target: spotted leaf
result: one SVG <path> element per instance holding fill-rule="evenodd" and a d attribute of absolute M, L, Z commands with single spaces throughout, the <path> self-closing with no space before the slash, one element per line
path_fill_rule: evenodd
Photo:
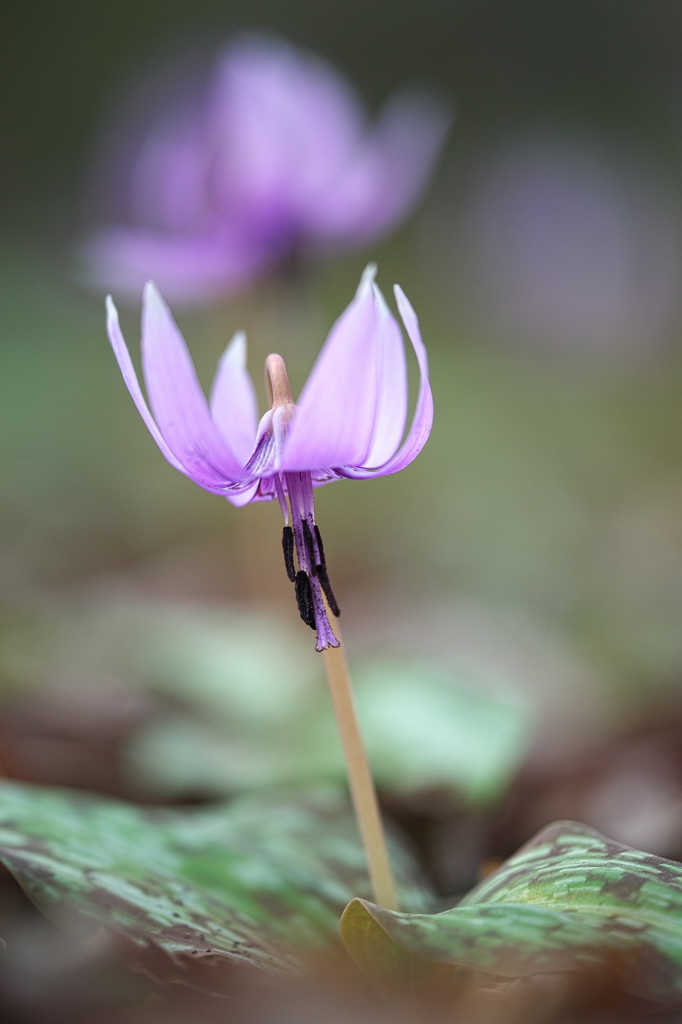
<path fill-rule="evenodd" d="M 435 915 L 390 912 L 359 898 L 350 903 L 342 918 L 342 935 L 352 957 L 379 987 L 391 987 L 408 978 L 418 987 L 449 984 L 473 970 L 489 977 L 518 978 L 559 971 L 608 971 L 620 988 L 646 999 L 682 1001 L 682 864 L 618 844 L 580 823 L 562 822 L 546 827 L 452 909 Z"/>
<path fill-rule="evenodd" d="M 337 943 L 340 910 L 356 893 L 369 893 L 365 862 L 350 812 L 335 791 L 318 792 L 297 801 L 268 796 L 193 810 L 158 810 L 68 791 L 4 782 L 0 784 L 0 858 L 36 904 L 58 923 L 73 919 L 107 926 L 140 944 L 160 947 L 172 956 L 222 957 L 267 970 L 296 971 L 299 954 L 309 949 L 323 950 Z M 404 900 L 420 902 L 419 889 L 409 881 L 411 870 L 407 857 L 395 848 Z"/>

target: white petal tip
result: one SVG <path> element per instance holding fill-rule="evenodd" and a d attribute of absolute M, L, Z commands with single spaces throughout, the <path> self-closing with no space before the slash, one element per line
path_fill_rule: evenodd
<path fill-rule="evenodd" d="M 419 322 L 415 311 L 400 285 L 394 284 L 394 293 L 397 305 L 402 319 L 406 326 L 409 319 L 415 325 Z"/>
<path fill-rule="evenodd" d="M 143 290 L 143 303 L 146 304 L 154 303 L 162 305 L 165 305 L 164 301 L 157 287 L 153 281 L 150 280 L 145 283 Z"/>
<path fill-rule="evenodd" d="M 118 313 L 112 297 L 110 294 L 105 297 L 105 304 L 107 320 L 107 324 L 118 323 Z"/>
<path fill-rule="evenodd" d="M 172 314 L 168 306 L 158 288 L 153 281 L 148 281 L 145 285 L 143 290 L 142 305 L 142 316 L 144 321 L 149 322 L 149 318 L 166 322 L 173 320 Z"/>
<path fill-rule="evenodd" d="M 370 262 L 363 271 L 359 285 L 356 294 L 357 298 L 365 297 L 374 282 L 377 272 L 377 267 L 376 263 Z"/>
<path fill-rule="evenodd" d="M 246 367 L 247 357 L 247 337 L 245 331 L 239 329 L 234 335 L 228 344 L 222 357 L 221 361 L 227 361 L 242 368 Z"/>
<path fill-rule="evenodd" d="M 373 282 L 373 292 L 377 301 L 378 307 L 381 313 L 390 315 L 390 311 L 383 293 L 377 284 Z"/>
<path fill-rule="evenodd" d="M 399 284 L 394 284 L 393 289 L 396 302 L 400 308 L 402 306 L 407 306 L 411 311 L 414 314 L 413 308 L 402 288 Z"/>

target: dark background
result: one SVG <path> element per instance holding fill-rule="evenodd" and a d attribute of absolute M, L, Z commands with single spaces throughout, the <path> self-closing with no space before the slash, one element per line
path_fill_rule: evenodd
<path fill-rule="evenodd" d="M 678 3 L 582 0 L 547 3 L 536 0 L 472 0 L 468 2 L 360 0 L 291 0 L 286 4 L 255 0 L 244 2 L 141 2 L 106 5 L 66 0 L 56 3 L 3 4 L 0 61 L 3 100 L 0 129 L 5 153 L 2 163 L 2 207 L 15 216 L 17 204 L 30 204 L 38 196 L 72 195 L 98 119 L 120 83 L 179 40 L 210 44 L 241 28 L 261 28 L 282 33 L 296 43 L 310 47 L 339 65 L 375 105 L 398 83 L 420 81 L 438 89 L 456 103 L 460 116 L 455 144 L 458 151 L 494 134 L 537 120 L 589 125 L 600 132 L 638 136 L 678 168 L 682 34 L 682 12 Z"/>

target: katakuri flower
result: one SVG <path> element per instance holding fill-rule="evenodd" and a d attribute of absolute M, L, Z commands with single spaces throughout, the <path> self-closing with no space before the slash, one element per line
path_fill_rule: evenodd
<path fill-rule="evenodd" d="M 361 246 L 381 236 L 402 219 L 420 196 L 431 173 L 451 118 L 441 103 L 428 95 L 409 91 L 391 98 L 373 127 L 349 83 L 328 64 L 275 38 L 252 35 L 238 37 L 220 54 L 205 92 L 197 99 L 168 99 L 107 191 L 119 193 L 124 202 L 117 222 L 98 229 L 84 248 L 85 273 L 93 283 L 137 296 L 146 279 L 153 278 L 170 302 L 198 303 L 232 291 L 284 262 Z"/>
<path fill-rule="evenodd" d="M 332 328 L 298 400 L 294 403 L 283 358 L 273 354 L 265 361 L 273 405 L 258 422 L 254 388 L 246 367 L 246 337 L 241 331 L 233 337 L 219 363 L 208 403 L 204 395 L 182 336 L 157 288 L 149 282 L 144 290 L 141 329 L 142 365 L 149 407 L 138 382 L 111 297 L 107 298 L 108 334 L 129 391 L 154 440 L 169 463 L 202 487 L 240 506 L 255 500 L 278 499 L 284 516 L 283 546 L 286 569 L 294 587 L 301 618 L 317 632 L 317 650 L 338 646 L 323 601 L 336 616 L 340 612 L 330 585 L 320 533 L 315 520 L 313 489 L 334 480 L 373 478 L 397 472 L 414 460 L 429 436 L 434 414 L 427 358 L 415 313 L 400 287 L 395 287 L 397 306 L 417 359 L 420 381 L 413 418 L 407 433 L 408 399 L 406 360 L 401 330 L 374 281 L 376 268 L 371 264 L 363 275 L 356 296 Z"/>

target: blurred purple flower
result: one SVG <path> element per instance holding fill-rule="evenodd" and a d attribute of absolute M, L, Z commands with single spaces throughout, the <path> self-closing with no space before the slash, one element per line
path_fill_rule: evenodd
<path fill-rule="evenodd" d="M 330 586 L 321 539 L 314 515 L 313 488 L 337 479 L 377 477 L 397 472 L 412 462 L 428 439 L 434 414 L 427 359 L 415 313 L 400 287 L 394 287 L 398 308 L 417 358 L 421 378 L 413 421 L 404 440 L 408 406 L 406 363 L 401 330 L 374 281 L 375 266 L 368 266 L 353 301 L 335 323 L 303 389 L 298 404 L 294 404 L 284 363 L 279 355 L 268 356 L 266 366 L 272 394 L 272 407 L 257 424 L 257 406 L 253 384 L 246 368 L 246 338 L 242 331 L 234 336 L 221 359 L 207 404 L 182 336 L 156 287 L 149 282 L 144 290 L 142 320 L 142 365 L 151 412 L 141 391 L 111 297 L 107 299 L 109 337 L 131 396 L 158 446 L 170 464 L 204 488 L 229 499 L 235 505 L 278 498 L 285 520 L 283 540 L 286 569 L 294 587 L 302 619 L 317 631 L 317 650 L 338 645 L 327 616 L 322 593 L 336 616 L 339 610 Z"/>
<path fill-rule="evenodd" d="M 417 92 L 392 97 L 372 128 L 351 86 L 329 65 L 276 39 L 254 35 L 239 38 L 224 51 L 217 62 L 207 92 L 198 100 L 166 104 L 136 152 L 129 173 L 129 224 L 104 226 L 88 241 L 84 251 L 88 276 L 97 283 L 135 295 L 150 276 L 174 302 L 198 302 L 234 289 L 298 253 L 313 255 L 360 246 L 379 237 L 403 218 L 424 189 L 448 126 L 449 116 L 441 104 Z"/>

